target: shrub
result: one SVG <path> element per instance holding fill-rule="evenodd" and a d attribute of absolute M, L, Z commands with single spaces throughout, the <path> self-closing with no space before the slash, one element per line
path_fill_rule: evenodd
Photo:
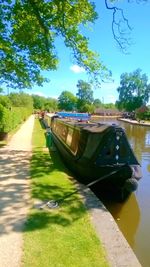
<path fill-rule="evenodd" d="M 14 129 L 21 123 L 26 120 L 31 113 L 32 113 L 32 109 L 30 108 L 18 107 L 14 107 L 10 109 L 5 108 L 5 107 L 0 104 L 0 132 L 8 133 L 9 132 Z"/>
<path fill-rule="evenodd" d="M 145 106 L 142 106 L 136 110 L 136 117 L 137 119 L 146 120 L 150 120 L 150 109 L 149 108 Z"/>
<path fill-rule="evenodd" d="M 4 132 L 6 133 L 10 131 L 12 126 L 11 125 L 9 111 L 10 113 L 9 109 L 6 108 L 0 104 L 0 132 Z"/>

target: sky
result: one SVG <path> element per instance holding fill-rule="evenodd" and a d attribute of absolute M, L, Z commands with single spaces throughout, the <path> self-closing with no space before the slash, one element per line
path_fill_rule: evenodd
<path fill-rule="evenodd" d="M 149 78 L 150 83 L 150 3 L 137 4 L 134 0 L 129 3 L 125 0 L 119 1 L 118 7 L 123 8 L 125 17 L 127 18 L 132 29 L 129 36 L 131 39 L 132 44 L 128 47 L 127 54 L 122 53 L 113 37 L 111 28 L 112 18 L 112 11 L 105 8 L 104 0 L 94 0 L 99 17 L 95 22 L 90 31 L 86 31 L 86 36 L 89 37 L 90 48 L 100 54 L 100 59 L 107 68 L 112 71 L 112 82 L 102 83 L 100 88 L 94 89 L 94 99 L 99 98 L 104 103 L 114 103 L 118 98 L 117 88 L 120 82 L 120 75 L 125 72 L 132 72 L 138 68 L 142 69 L 142 73 L 146 73 Z M 77 92 L 77 87 L 76 87 L 78 80 L 82 79 L 88 82 L 88 77 L 83 69 L 79 68 L 72 60 L 71 51 L 65 47 L 60 37 L 56 42 L 56 47 L 60 61 L 57 71 L 43 72 L 44 76 L 48 78 L 51 81 L 48 83 L 44 83 L 42 87 L 34 86 L 30 92 L 28 89 L 27 93 L 38 94 L 47 97 L 58 98 L 62 91 L 66 90 L 72 92 L 75 96 Z"/>

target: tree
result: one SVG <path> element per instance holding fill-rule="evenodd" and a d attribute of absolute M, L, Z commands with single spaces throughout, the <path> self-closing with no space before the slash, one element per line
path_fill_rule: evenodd
<path fill-rule="evenodd" d="M 96 108 L 101 108 L 102 107 L 102 103 L 100 99 L 95 99 L 93 103 L 93 104 L 95 107 Z"/>
<path fill-rule="evenodd" d="M 46 99 L 45 97 L 37 95 L 32 95 L 33 103 L 34 110 L 35 109 L 40 110 L 44 110 L 45 109 Z"/>
<path fill-rule="evenodd" d="M 12 106 L 17 107 L 26 107 L 33 108 L 33 101 L 32 96 L 29 95 L 25 93 L 21 92 L 22 93 L 10 93 L 9 96 L 8 96 L 11 102 Z"/>
<path fill-rule="evenodd" d="M 63 37 L 64 42 L 67 47 L 71 48 L 75 60 L 77 64 L 85 69 L 89 73 L 93 74 L 94 78 L 106 69 L 100 62 L 97 54 L 89 49 L 89 44 L 88 39 L 81 32 L 81 26 L 87 25 L 88 23 L 92 23 L 97 19 L 98 15 L 95 10 L 95 4 L 87 0 L 66 1 L 62 0 L 53 0 L 49 1 L 45 0 L 4 0 L 0 6 L 0 25 L 1 29 L 0 40 L 0 56 L 1 60 L 0 73 L 0 82 L 5 84 L 9 87 L 16 88 L 30 88 L 35 83 L 41 85 L 44 79 L 41 75 L 41 70 L 56 70 L 58 63 L 58 59 L 55 44 L 55 39 L 59 36 Z"/>
<path fill-rule="evenodd" d="M 66 0 L 53 0 L 49 1 L 45 0 L 2 0 L 0 7 L 0 26 L 1 30 L 0 35 L 0 58 L 1 62 L 0 69 L 0 83 L 12 88 L 31 88 L 35 84 L 42 85 L 43 81 L 47 81 L 41 74 L 41 70 L 55 70 L 58 65 L 58 54 L 55 45 L 55 40 L 58 36 L 62 37 L 65 45 L 71 49 L 75 63 L 84 68 L 92 77 L 95 81 L 102 80 L 110 75 L 105 66 L 100 62 L 99 55 L 89 48 L 89 39 L 82 33 L 83 27 L 95 22 L 98 17 L 96 10 L 94 1 L 90 0 Z M 123 52 L 129 44 L 128 34 L 131 30 L 127 19 L 124 14 L 123 10 L 113 4 L 120 1 L 114 0 L 104 0 L 106 8 L 112 12 L 112 30 L 114 38 Z M 134 0 L 137 2 L 146 2 L 146 0 Z M 133 2 L 134 1 L 128 0 L 128 2 Z"/>
<path fill-rule="evenodd" d="M 104 108 L 107 109 L 116 109 L 116 108 L 115 104 L 111 103 L 106 103 L 108 104 L 103 104 Z"/>
<path fill-rule="evenodd" d="M 58 106 L 60 110 L 72 111 L 76 109 L 76 105 L 77 99 L 71 92 L 67 91 L 63 91 L 59 97 L 58 100 Z"/>
<path fill-rule="evenodd" d="M 93 91 L 91 87 L 91 84 L 82 80 L 79 80 L 77 84 L 78 91 L 76 95 L 77 97 L 77 107 L 79 111 L 84 112 L 85 110 L 85 106 L 88 104 L 89 105 L 93 104 L 94 99 L 93 96 Z"/>
<path fill-rule="evenodd" d="M 118 108 L 124 109 L 127 111 L 132 111 L 141 106 L 146 104 L 148 102 L 150 95 L 150 84 L 148 84 L 148 78 L 146 74 L 141 74 L 141 70 L 139 68 L 131 73 L 123 73 L 120 77 L 120 85 L 117 89 L 117 90 L 119 93 L 119 101 L 115 104 L 117 104 Z"/>
<path fill-rule="evenodd" d="M 58 100 L 53 98 L 46 98 L 45 104 L 44 105 L 44 109 L 49 112 L 53 112 L 57 111 L 58 107 Z"/>

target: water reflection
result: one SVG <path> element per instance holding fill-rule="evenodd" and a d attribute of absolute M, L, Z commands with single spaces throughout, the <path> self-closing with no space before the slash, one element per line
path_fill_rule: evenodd
<path fill-rule="evenodd" d="M 135 243 L 135 237 L 137 229 L 139 224 L 140 218 L 140 211 L 135 194 L 132 193 L 126 202 L 122 204 L 123 203 L 107 203 L 109 202 L 104 203 L 105 205 L 111 213 L 116 221 L 120 229 L 126 238 L 131 247 L 133 247 Z"/>
<path fill-rule="evenodd" d="M 112 214 L 116 221 L 119 227 L 130 245 L 133 249 L 142 266 L 145 267 L 150 267 L 150 250 L 149 252 L 150 244 L 150 183 L 150 127 L 133 125 L 123 122 L 112 119 L 102 119 L 101 122 L 108 123 L 114 123 L 118 124 L 124 128 L 127 135 L 129 141 L 135 154 L 141 165 L 142 173 L 142 178 L 139 182 L 138 190 L 130 196 L 130 197 L 125 203 L 121 204 L 105 203 L 105 204 Z"/>

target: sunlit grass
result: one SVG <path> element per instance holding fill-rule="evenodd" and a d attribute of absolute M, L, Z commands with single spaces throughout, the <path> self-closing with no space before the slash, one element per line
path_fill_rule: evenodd
<path fill-rule="evenodd" d="M 42 201 L 54 199 L 55 200 L 61 200 L 59 208 L 48 210 L 41 210 L 34 208 L 31 210 L 24 230 L 24 242 L 22 266 L 25 267 L 85 267 L 104 267 L 108 266 L 107 262 L 105 258 L 105 253 L 100 243 L 90 222 L 89 215 L 84 206 L 78 194 L 73 194 L 66 198 L 65 198 L 76 189 L 72 179 L 65 168 L 59 157 L 57 152 L 53 152 L 49 153 L 45 148 L 45 140 L 44 129 L 42 129 L 40 123 L 36 120 L 33 136 L 33 155 L 31 163 L 31 175 L 32 199 Z"/>

